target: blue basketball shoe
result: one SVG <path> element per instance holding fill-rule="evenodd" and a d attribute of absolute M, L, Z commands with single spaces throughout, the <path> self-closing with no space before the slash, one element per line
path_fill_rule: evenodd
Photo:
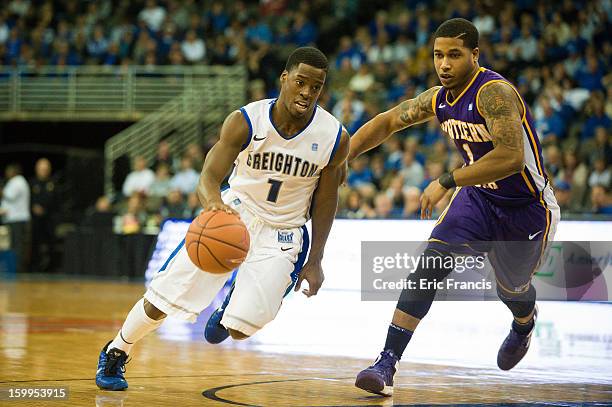
<path fill-rule="evenodd" d="M 117 391 L 126 389 L 128 384 L 124 377 L 125 367 L 127 356 L 125 352 L 116 348 L 112 348 L 107 353 L 107 348 L 111 342 L 108 342 L 101 351 L 99 356 L 98 367 L 96 374 L 96 384 L 100 389 Z"/>
<path fill-rule="evenodd" d="M 217 344 L 222 342 L 230 336 L 229 332 L 221 323 L 222 318 L 225 310 L 229 302 L 231 295 L 233 292 L 234 287 L 233 285 L 223 302 L 221 306 L 214 311 L 209 318 L 206 324 L 204 334 L 206 341 L 212 344 Z"/>
<path fill-rule="evenodd" d="M 532 334 L 535 329 L 535 325 L 538 314 L 538 307 L 536 306 L 534 310 L 533 323 L 532 329 L 526 334 L 521 334 L 512 329 L 504 341 L 499 350 L 497 360 L 498 367 L 503 370 L 510 370 L 518 364 L 526 354 L 530 345 Z"/>
<path fill-rule="evenodd" d="M 362 371 L 357 375 L 356 379 L 355 386 L 369 392 L 386 396 L 393 396 L 393 379 L 399 365 L 399 359 L 392 350 L 386 350 L 382 352 L 373 365 Z"/>

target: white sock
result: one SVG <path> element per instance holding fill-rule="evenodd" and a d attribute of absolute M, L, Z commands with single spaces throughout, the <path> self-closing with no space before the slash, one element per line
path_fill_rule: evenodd
<path fill-rule="evenodd" d="M 128 314 L 124 322 L 122 327 L 113 341 L 108 346 L 107 350 L 114 348 L 122 350 L 127 354 L 129 354 L 131 349 L 134 344 L 145 336 L 150 332 L 158 328 L 164 320 L 164 318 L 157 320 L 152 319 L 145 313 L 144 306 L 144 297 L 141 300 L 137 302 Z"/>

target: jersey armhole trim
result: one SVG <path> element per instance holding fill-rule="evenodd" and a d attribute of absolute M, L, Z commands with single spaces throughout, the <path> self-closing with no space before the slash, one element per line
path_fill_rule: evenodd
<path fill-rule="evenodd" d="M 436 108 L 437 102 L 437 97 L 441 89 L 442 88 L 438 88 L 435 92 L 432 97 L 432 107 L 434 115 L 437 117 L 437 112 Z"/>
<path fill-rule="evenodd" d="M 248 125 L 249 129 L 249 133 L 246 142 L 242 145 L 241 150 L 242 151 L 247 148 L 251 141 L 253 130 L 252 124 L 248 115 L 243 106 L 240 110 L 244 117 Z"/>
<path fill-rule="evenodd" d="M 329 162 L 328 160 L 328 165 L 330 164 L 333 159 L 338 148 L 341 137 L 343 127 L 341 123 L 339 126 L 339 128 L 338 133 L 337 133 L 335 142 L 331 152 Z"/>

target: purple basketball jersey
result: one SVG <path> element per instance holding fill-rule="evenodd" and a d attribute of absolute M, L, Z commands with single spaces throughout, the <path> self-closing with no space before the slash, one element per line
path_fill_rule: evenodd
<path fill-rule="evenodd" d="M 485 121 L 478 108 L 478 100 L 481 90 L 488 84 L 496 82 L 504 82 L 509 84 L 516 90 L 505 78 L 493 71 L 481 67 L 466 88 L 457 98 L 453 99 L 452 95 L 444 87 L 439 90 L 434 100 L 434 110 L 444 133 L 452 139 L 463 158 L 466 165 L 472 164 L 494 148 L 491 135 Z M 525 158 L 525 167 L 521 172 L 485 185 L 478 185 L 476 190 L 484 195 L 498 205 L 507 206 L 522 205 L 541 201 L 541 195 L 547 183 L 547 177 L 544 171 L 541 148 L 531 115 L 523 99 L 517 92 L 524 107 L 524 114 L 522 118 L 522 122 Z"/>

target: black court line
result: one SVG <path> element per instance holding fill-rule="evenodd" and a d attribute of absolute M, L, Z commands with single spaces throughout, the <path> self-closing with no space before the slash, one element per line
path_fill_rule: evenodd
<path fill-rule="evenodd" d="M 263 384 L 277 383 L 292 382 L 305 381 L 320 380 L 320 378 L 302 378 L 298 379 L 290 379 L 276 380 L 253 382 L 244 383 L 231 385 L 221 386 L 209 389 L 202 392 L 202 395 L 206 398 L 215 401 L 221 402 L 227 404 L 251 407 L 262 407 L 257 405 L 247 404 L 225 399 L 216 395 L 217 392 L 231 388 Z M 352 379 L 352 377 L 348 378 L 323 378 L 326 379 L 333 379 L 337 380 L 346 379 Z"/>
<path fill-rule="evenodd" d="M 436 407 L 538 407 L 549 407 L 553 406 L 562 407 L 589 407 L 612 406 L 612 402 L 570 402 L 558 401 L 556 402 L 531 402 L 509 403 L 473 403 L 451 404 L 435 404 Z M 221 386 L 205 390 L 201 393 L 207 399 L 231 405 L 250 407 L 264 407 L 258 405 L 243 403 L 223 398 L 215 394 L 220 391 L 232 388 L 264 384 L 305 381 L 314 380 L 339 380 L 352 379 L 351 376 L 346 378 L 311 378 L 276 380 L 253 382 Z M 375 404 L 340 404 L 321 406 L 318 407 L 380 407 L 381 403 Z M 385 407 L 429 407 L 433 404 L 396 404 L 386 405 L 385 403 Z M 380 396 L 367 396 L 367 399 L 374 399 L 382 401 L 389 398 Z"/>

